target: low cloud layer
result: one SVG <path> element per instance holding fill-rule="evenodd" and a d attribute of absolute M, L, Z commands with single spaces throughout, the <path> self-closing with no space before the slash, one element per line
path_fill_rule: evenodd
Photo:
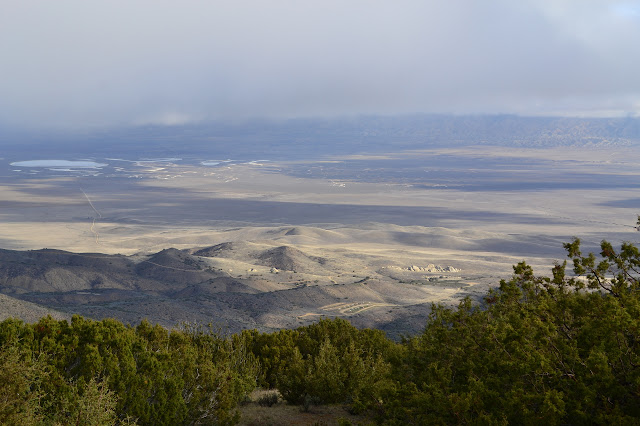
<path fill-rule="evenodd" d="M 347 114 L 396 114 L 420 112 L 455 113 L 500 113 L 599 116 L 637 115 L 640 111 L 640 59 L 640 4 L 636 1 L 558 0 L 422 1 L 329 0 L 319 1 L 161 1 L 0 1 L 0 123 L 5 125 L 83 127 L 87 126 L 152 123 L 178 124 L 211 119 L 267 117 L 333 116 Z"/>

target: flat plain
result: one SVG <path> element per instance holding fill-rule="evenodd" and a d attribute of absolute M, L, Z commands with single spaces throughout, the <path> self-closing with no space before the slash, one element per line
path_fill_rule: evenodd
<path fill-rule="evenodd" d="M 615 243 L 638 240 L 635 222 L 640 206 L 638 194 L 640 153 L 632 147 L 564 147 L 529 149 L 514 147 L 468 146 L 323 156 L 305 159 L 147 158 L 96 157 L 89 159 L 105 166 L 93 168 L 18 166 L 25 156 L 0 159 L 0 247 L 7 250 L 57 249 L 77 253 L 119 254 L 136 271 L 102 282 L 66 262 L 42 272 L 40 289 L 25 290 L 6 277 L 1 289 L 9 298 L 1 300 L 4 316 L 17 315 L 16 302 L 29 301 L 67 314 L 78 313 L 95 318 L 114 317 L 133 324 L 144 318 L 172 327 L 184 321 L 211 322 L 233 331 L 243 328 L 269 330 L 306 324 L 322 317 L 346 317 L 357 326 L 378 327 L 394 335 L 421 330 L 433 303 L 455 304 L 466 295 L 479 302 L 489 287 L 510 276 L 513 265 L 526 259 L 542 275 L 564 257 L 562 243 L 579 236 L 588 250 L 595 250 L 603 238 Z M 163 284 L 162 290 L 122 284 L 152 277 Z M 66 155 L 62 160 L 87 160 Z M 143 273 L 140 265 L 157 269 Z M 192 274 L 196 262 L 202 274 Z"/>

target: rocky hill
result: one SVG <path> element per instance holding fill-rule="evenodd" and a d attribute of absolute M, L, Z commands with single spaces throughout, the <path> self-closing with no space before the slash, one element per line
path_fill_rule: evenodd
<path fill-rule="evenodd" d="M 49 313 L 59 318 L 68 317 L 75 313 L 94 318 L 112 317 L 134 324 L 145 318 L 169 327 L 185 322 L 213 323 L 220 328 L 231 331 L 249 328 L 268 330 L 304 325 L 323 317 L 345 317 L 358 325 L 385 329 L 393 334 L 418 330 L 422 327 L 433 301 L 453 303 L 464 295 L 473 294 L 472 285 L 464 281 L 455 267 L 430 264 L 380 267 L 380 260 L 354 262 L 354 253 L 333 253 L 330 258 L 307 253 L 300 249 L 271 242 L 228 242 L 207 247 L 181 250 L 170 248 L 148 255 L 110 255 L 95 253 L 76 253 L 49 249 L 26 251 L 0 250 L 0 304 L 4 317 L 16 316 L 29 321 Z M 448 272 L 456 272 L 456 276 L 448 276 Z"/>

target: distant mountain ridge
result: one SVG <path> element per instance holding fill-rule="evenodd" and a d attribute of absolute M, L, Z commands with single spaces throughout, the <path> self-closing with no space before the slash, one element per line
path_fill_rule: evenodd
<path fill-rule="evenodd" d="M 80 155 L 84 153 L 94 155 L 131 151 L 144 152 L 148 155 L 181 155 L 187 152 L 193 155 L 226 156 L 232 155 L 236 158 L 300 158 L 328 154 L 336 155 L 375 151 L 473 145 L 490 145 L 528 147 L 633 145 L 640 144 L 640 118 L 523 117 L 514 115 L 468 115 L 464 116 L 424 114 L 397 116 L 367 116 L 325 119 L 257 120 L 241 122 L 217 122 L 172 126 L 141 126 L 104 129 L 73 134 L 59 132 L 32 132 L 13 129 L 0 129 L 0 135 L 6 142 L 7 149 L 11 150 L 31 144 L 39 145 L 46 152 L 48 146 L 60 153 L 67 151 Z"/>

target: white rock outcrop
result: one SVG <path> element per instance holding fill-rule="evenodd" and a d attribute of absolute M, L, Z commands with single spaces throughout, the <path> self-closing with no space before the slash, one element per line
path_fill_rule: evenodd
<path fill-rule="evenodd" d="M 389 269 L 406 270 L 412 272 L 440 273 L 443 272 L 460 272 L 461 270 L 456 268 L 452 266 L 444 266 L 429 264 L 423 267 L 422 266 L 412 265 L 408 267 L 402 268 L 404 267 L 392 266 L 388 267 Z"/>

